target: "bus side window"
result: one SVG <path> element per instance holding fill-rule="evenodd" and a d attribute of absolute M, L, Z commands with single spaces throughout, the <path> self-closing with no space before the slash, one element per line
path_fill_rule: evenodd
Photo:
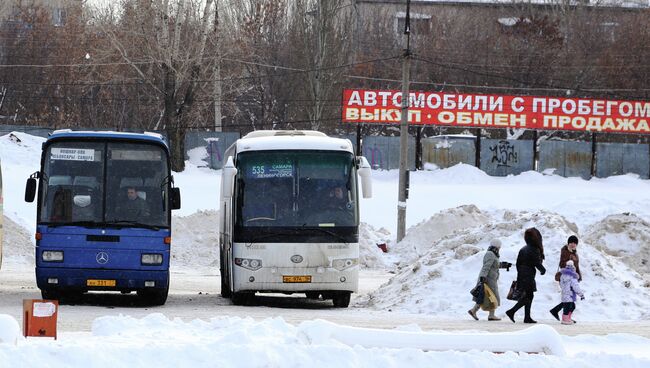
<path fill-rule="evenodd" d="M 48 183 L 44 206 L 45 210 L 48 215 L 48 221 L 63 221 L 71 219 L 71 204 L 72 198 L 71 193 L 72 179 L 70 176 L 58 175 L 49 178 Z"/>
<path fill-rule="evenodd" d="M 61 221 L 70 221 L 72 214 L 72 205 L 71 207 L 72 200 L 71 189 L 65 189 L 60 186 L 54 190 L 52 204 L 52 210 L 50 216 L 50 220 L 54 222 Z"/>
<path fill-rule="evenodd" d="M 145 178 L 141 192 L 143 192 L 146 200 L 149 207 L 149 212 L 153 219 L 159 221 L 162 217 L 164 209 L 163 196 L 163 192 L 161 186 L 160 180 L 153 178 Z"/>

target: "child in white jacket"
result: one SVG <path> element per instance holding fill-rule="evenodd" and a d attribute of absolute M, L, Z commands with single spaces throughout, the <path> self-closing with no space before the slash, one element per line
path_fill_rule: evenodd
<path fill-rule="evenodd" d="M 578 294 L 583 301 L 584 299 L 584 294 L 580 288 L 578 280 L 579 276 L 576 271 L 573 261 L 569 260 L 566 264 L 566 267 L 560 270 L 561 274 L 560 280 L 561 292 L 561 300 L 563 304 L 563 313 L 561 323 L 569 325 L 576 322 L 571 319 L 572 314 L 575 309 L 575 304 Z"/>

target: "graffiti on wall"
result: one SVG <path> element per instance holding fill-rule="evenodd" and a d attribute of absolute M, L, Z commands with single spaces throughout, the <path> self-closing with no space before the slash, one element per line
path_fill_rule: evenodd
<path fill-rule="evenodd" d="M 364 147 L 364 155 L 370 162 L 371 168 L 376 169 L 383 168 L 382 151 L 376 146 L 371 147 Z"/>
<path fill-rule="evenodd" d="M 515 148 L 516 147 L 506 140 L 501 140 L 496 144 L 488 148 L 492 153 L 491 163 L 497 162 L 497 167 L 511 167 L 512 164 L 518 163 L 518 152 L 516 152 Z"/>
<path fill-rule="evenodd" d="M 211 168 L 217 168 L 221 166 L 219 165 L 222 161 L 222 151 L 219 144 L 219 138 L 208 138 L 204 140 L 208 141 L 207 142 L 206 151 L 207 151 L 210 165 Z"/>

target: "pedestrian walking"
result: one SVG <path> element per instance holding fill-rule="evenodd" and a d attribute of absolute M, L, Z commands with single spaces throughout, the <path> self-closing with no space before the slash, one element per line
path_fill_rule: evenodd
<path fill-rule="evenodd" d="M 502 319 L 495 315 L 496 308 L 500 305 L 500 298 L 498 289 L 499 271 L 500 268 L 506 268 L 507 272 L 513 263 L 505 262 L 499 260 L 500 256 L 499 254 L 502 242 L 497 238 L 491 240 L 490 244 L 484 256 L 482 267 L 479 273 L 478 282 L 487 284 L 494 294 L 497 302 L 496 305 L 490 305 L 490 308 L 486 310 L 489 312 L 488 319 L 490 321 L 498 321 Z M 480 319 L 476 314 L 481 307 L 481 303 L 476 303 L 468 312 L 469 315 L 476 320 Z"/>
<path fill-rule="evenodd" d="M 526 230 L 524 234 L 524 238 L 526 245 L 520 249 L 516 263 L 517 271 L 516 288 L 520 296 L 516 304 L 510 309 L 505 312 L 508 317 L 513 323 L 515 322 L 514 315 L 521 307 L 524 307 L 525 316 L 524 317 L 524 323 L 536 323 L 531 316 L 531 309 L 535 291 L 537 291 L 535 279 L 537 270 L 540 270 L 540 275 L 544 275 L 546 271 L 542 263 L 544 258 L 543 246 L 541 233 L 534 227 Z"/>
<path fill-rule="evenodd" d="M 582 281 L 582 275 L 580 271 L 579 262 L 579 256 L 577 252 L 577 248 L 579 240 L 576 235 L 571 235 L 568 239 L 566 245 L 562 247 L 561 251 L 559 264 L 558 269 L 560 270 L 566 267 L 567 262 L 570 261 L 574 264 L 575 270 L 578 276 L 578 281 Z M 549 311 L 555 319 L 560 320 L 559 313 L 563 308 L 563 302 L 561 302 Z M 556 280 L 560 281 L 561 276 L 556 275 Z M 562 273 L 558 271 L 560 274 Z"/>
<path fill-rule="evenodd" d="M 576 303 L 577 296 L 580 296 L 581 300 L 585 299 L 584 294 L 579 285 L 577 272 L 573 261 L 570 260 L 566 262 L 566 267 L 561 269 L 561 276 L 560 280 L 561 292 L 561 296 L 563 312 L 561 323 L 565 325 L 571 325 L 575 323 L 571 318 L 576 306 L 575 301 Z"/>

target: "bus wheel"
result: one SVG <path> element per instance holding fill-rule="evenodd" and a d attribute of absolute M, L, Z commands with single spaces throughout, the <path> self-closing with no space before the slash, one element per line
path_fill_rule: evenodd
<path fill-rule="evenodd" d="M 243 292 L 234 292 L 231 296 L 232 301 L 234 305 L 252 305 L 255 297 L 253 293 Z"/>
<path fill-rule="evenodd" d="M 224 275 L 224 271 L 225 271 L 224 267 L 221 267 L 220 272 L 221 288 L 220 292 L 222 297 L 226 298 L 230 298 L 232 294 L 232 293 L 229 286 L 226 282 L 226 276 L 228 275 Z"/>
<path fill-rule="evenodd" d="M 333 302 L 334 307 L 341 308 L 346 308 L 348 307 L 350 302 L 351 294 L 350 292 L 342 292 L 335 295 L 332 300 Z"/>
<path fill-rule="evenodd" d="M 137 291 L 138 296 L 144 304 L 156 306 L 164 305 L 168 296 L 168 288 L 163 289 L 146 289 Z"/>
<path fill-rule="evenodd" d="M 232 295 L 232 293 L 230 289 L 228 284 L 225 281 L 223 277 L 221 277 L 221 296 L 225 298 L 230 298 Z"/>

